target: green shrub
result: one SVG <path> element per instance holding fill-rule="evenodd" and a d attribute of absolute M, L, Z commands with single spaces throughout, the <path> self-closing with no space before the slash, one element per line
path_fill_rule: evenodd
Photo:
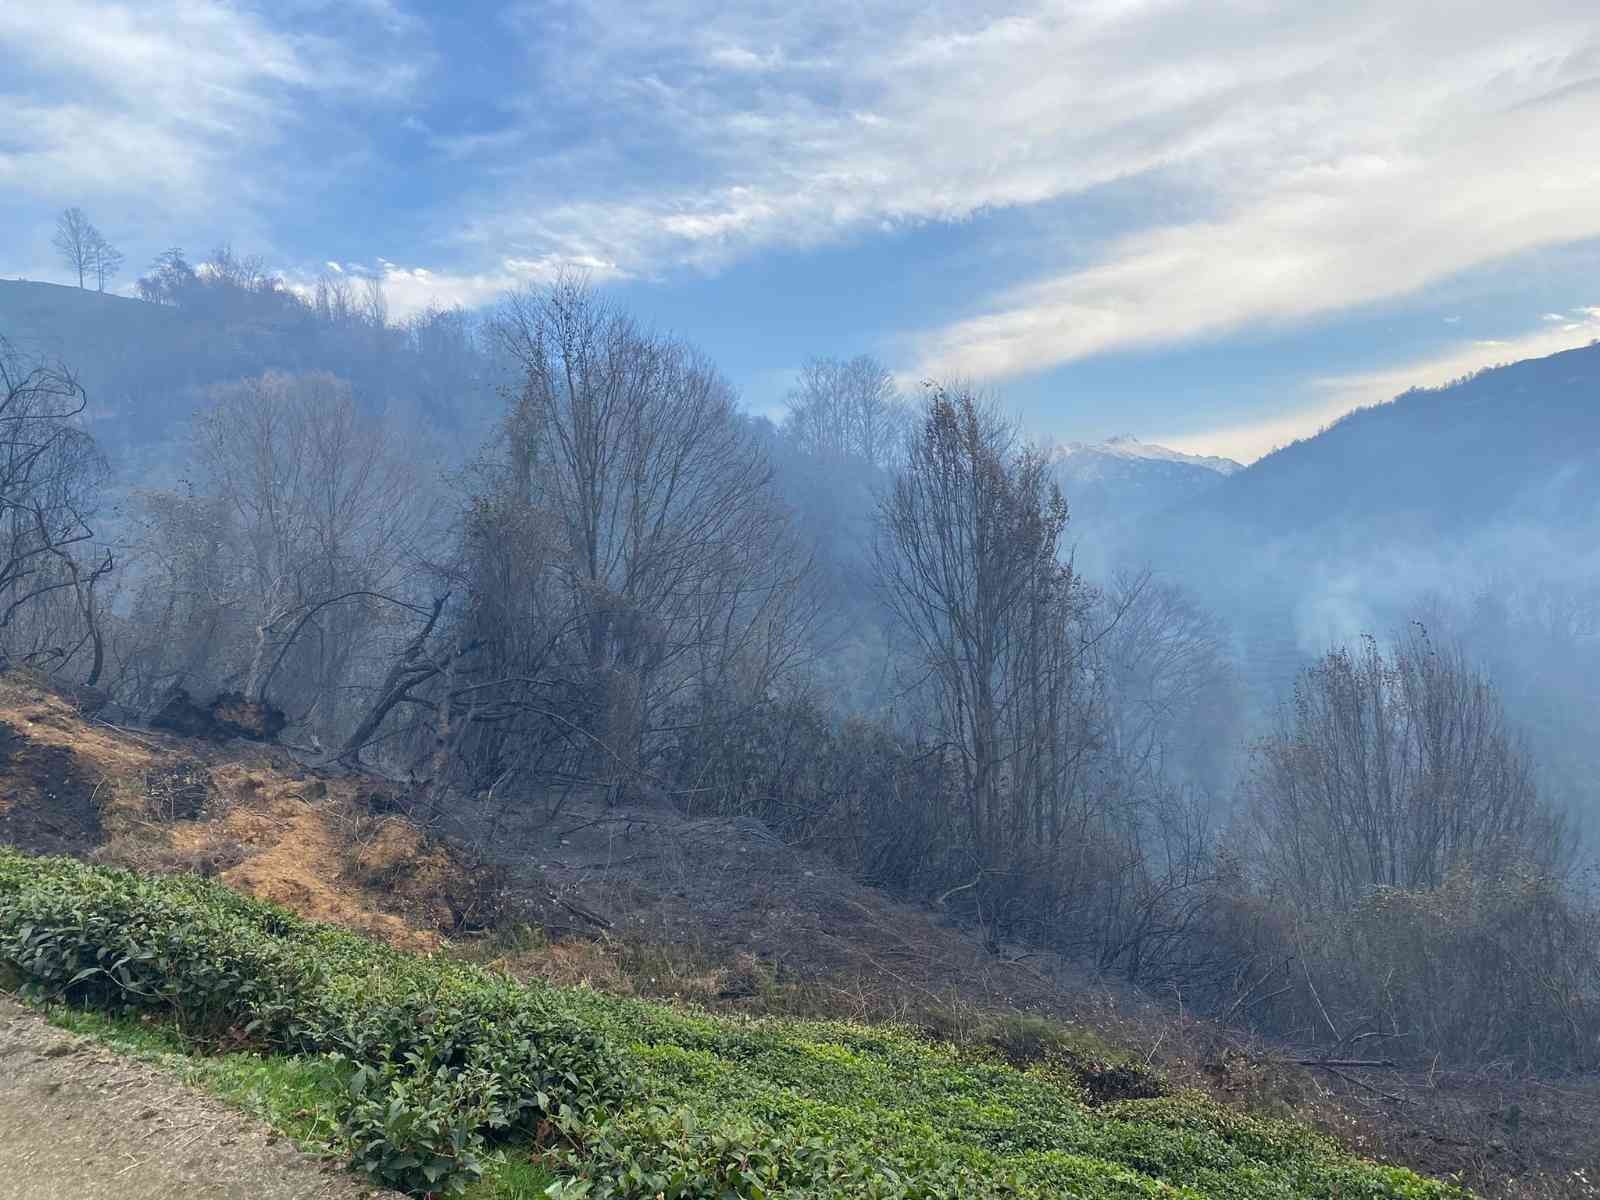
<path fill-rule="evenodd" d="M 357 1163 L 378 1179 L 422 1191 L 442 1190 L 473 1178 L 484 1137 L 531 1137 L 539 1122 L 577 1128 L 627 1093 L 626 1073 L 613 1047 L 553 992 L 537 991 L 455 961 L 404 954 L 342 931 L 305 922 L 277 908 L 193 877 L 148 878 L 62 859 L 29 859 L 0 849 L 0 960 L 20 973 L 25 991 L 89 1008 L 168 1011 L 195 1038 L 246 1037 L 268 1051 L 336 1055 L 349 1064 L 351 1084 L 343 1126 L 357 1150 Z"/>
<path fill-rule="evenodd" d="M 400 953 L 185 876 L 149 879 L 63 860 L 31 860 L 0 850 L 0 969 L 9 965 L 31 991 L 106 1010 L 170 1013 L 191 1037 L 231 1043 L 246 1032 L 262 1050 L 311 1057 L 337 1098 L 326 1105 L 357 1167 L 380 1183 L 419 1194 L 457 1193 L 511 1160 L 526 1177 L 553 1171 L 549 1200 L 1191 1200 L 1210 1195 L 1240 1200 L 1451 1200 L 1459 1189 L 1356 1159 L 1303 1127 L 1228 1112 L 1194 1094 L 1123 1100 L 1094 1093 L 1084 1063 L 1117 1069 L 1118 1056 L 1081 1031 L 1024 1019 L 995 1025 L 992 1044 L 965 1048 L 927 1040 L 913 1031 L 836 1022 L 726 1018 L 580 990 L 533 989 L 453 961 Z"/>
<path fill-rule="evenodd" d="M 356 1068 L 349 1080 L 350 1103 L 344 1115 L 343 1131 L 352 1151 L 354 1165 L 378 1183 L 409 1192 L 458 1192 L 482 1175 L 485 1141 L 481 1128 L 499 1128 L 499 1082 L 492 1073 L 480 1067 L 453 1073 L 443 1066 L 430 1071 L 413 1060 L 402 1069 L 395 1064 Z"/>
<path fill-rule="evenodd" d="M 768 1197 L 827 1197 L 831 1200 L 995 1200 L 1036 1194 L 1003 1170 L 983 1175 L 958 1162 L 941 1162 L 936 1154 L 873 1153 L 858 1145 L 818 1136 L 796 1136 L 737 1118 L 711 1127 L 702 1126 L 690 1110 L 653 1110 L 602 1126 L 581 1155 L 566 1151 L 555 1159 L 571 1175 L 547 1191 L 551 1200 L 631 1200 L 636 1197 L 671 1200 L 764 1200 Z"/>

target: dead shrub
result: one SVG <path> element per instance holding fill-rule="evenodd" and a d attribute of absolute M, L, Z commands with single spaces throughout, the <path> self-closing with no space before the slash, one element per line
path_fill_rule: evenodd
<path fill-rule="evenodd" d="M 194 874 L 209 878 L 217 876 L 245 861 L 250 852 L 240 843 L 231 839 L 219 839 L 192 846 L 178 847 L 160 837 L 142 836 L 134 831 L 114 837 L 90 856 L 91 861 L 152 874 Z"/>
<path fill-rule="evenodd" d="M 621 965 L 621 947 L 611 939 L 581 939 L 552 940 L 539 926 L 519 923 L 494 933 L 480 948 L 479 953 L 489 965 L 522 980 L 538 980 L 561 987 L 587 987 L 619 995 L 636 995 L 635 983 Z"/>
<path fill-rule="evenodd" d="M 209 771 L 203 763 L 190 759 L 147 769 L 143 774 L 144 808 L 147 818 L 163 823 L 198 819 L 205 814 L 213 798 L 213 792 Z"/>
<path fill-rule="evenodd" d="M 1310 1053 L 1339 1055 L 1358 1045 L 1363 1057 L 1476 1069 L 1490 1063 L 1548 1072 L 1592 1071 L 1600 1066 L 1600 912 L 1537 867 L 1523 864 L 1488 873 L 1458 866 L 1437 888 L 1376 888 L 1351 912 L 1267 918 L 1261 898 L 1241 897 L 1223 909 L 1234 918 L 1220 931 L 1237 963 L 1234 999 L 1218 1004 L 1219 1015 L 1267 1035 L 1310 1045 Z"/>
<path fill-rule="evenodd" d="M 441 897 L 450 912 L 453 922 L 452 932 L 479 932 L 495 928 L 503 918 L 508 903 L 510 871 L 504 864 L 481 861 L 464 863 L 457 860 L 461 867 L 445 878 Z"/>
<path fill-rule="evenodd" d="M 428 919 L 446 933 L 473 933 L 495 928 L 504 919 L 509 891 L 509 868 L 460 849 L 426 833 L 401 816 L 369 816 L 356 810 L 344 851 L 343 877 L 366 889 L 379 892 L 416 915 L 429 914 Z"/>

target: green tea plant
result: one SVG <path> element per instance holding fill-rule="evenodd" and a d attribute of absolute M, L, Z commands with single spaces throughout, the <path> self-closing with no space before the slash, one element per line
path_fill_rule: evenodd
<path fill-rule="evenodd" d="M 1335 1142 L 1300 1126 L 1229 1111 L 1196 1094 L 1170 1094 L 1154 1076 L 1108 1090 L 1099 1076 L 1120 1066 L 1111 1048 L 1033 1024 L 998 1031 L 988 1044 L 953 1046 L 912 1030 L 839 1022 L 723 1017 L 590 991 L 533 987 L 445 958 L 407 954 L 310 922 L 194 877 L 145 877 L 60 859 L 31 859 L 0 849 L 0 965 L 30 993 L 109 1013 L 164 1014 L 200 1045 L 238 1046 L 318 1065 L 296 1074 L 337 1092 L 328 1104 L 353 1165 L 378 1182 L 418 1195 L 528 1196 L 494 1190 L 496 1173 L 537 1183 L 549 1200 L 1191 1200 L 1223 1196 L 1239 1200 L 1461 1200 L 1458 1187 L 1352 1157 Z"/>
<path fill-rule="evenodd" d="M 485 1138 L 531 1137 L 536 1127 L 578 1129 L 629 1090 L 624 1065 L 608 1041 L 566 1008 L 560 994 L 528 988 L 451 959 L 403 954 L 354 935 L 309 922 L 196 877 L 146 877 L 62 859 L 31 859 L 0 849 L 0 959 L 20 973 L 24 993 L 113 1012 L 148 1009 L 171 1014 L 193 1038 L 248 1040 L 266 1051 L 333 1055 L 348 1068 L 344 1126 L 358 1165 L 383 1182 L 420 1192 L 449 1191 L 478 1176 Z"/>

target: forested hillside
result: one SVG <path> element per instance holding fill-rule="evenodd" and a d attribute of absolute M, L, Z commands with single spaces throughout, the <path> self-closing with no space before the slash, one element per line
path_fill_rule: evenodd
<path fill-rule="evenodd" d="M 220 249 L 193 267 L 175 250 L 152 275 L 152 300 L 135 299 L 45 283 L 0 280 L 0 332 L 19 354 L 68 365 L 91 400 L 84 416 L 119 469 L 131 464 L 160 478 L 207 388 L 270 371 L 330 371 L 350 386 L 364 409 L 430 431 L 457 462 L 474 448 L 497 411 L 496 389 L 513 378 L 486 353 L 466 313 L 440 310 L 403 323 L 390 322 L 381 292 L 363 294 L 356 282 L 333 276 L 312 296 L 296 295 L 254 263 Z"/>
<path fill-rule="evenodd" d="M 487 881 L 499 880 L 511 832 L 566 811 L 631 822 L 648 812 L 747 823 L 860 886 L 948 915 L 993 955 L 1043 953 L 1329 1060 L 1374 1042 L 1387 1062 L 1563 1072 L 1600 1066 L 1600 957 L 1575 816 L 1594 801 L 1576 720 L 1539 715 L 1592 691 L 1594 445 L 1583 352 L 1481 379 L 1360 414 L 1247 470 L 1124 442 L 1058 451 L 1032 440 L 1000 402 L 942 383 L 908 397 L 872 358 L 814 358 L 799 372 L 779 422 L 752 418 L 715 362 L 688 340 L 644 324 L 578 276 L 507 295 L 492 312 L 388 320 L 382 290 L 328 279 L 303 295 L 222 250 L 197 269 L 166 254 L 134 300 L 6 284 L 0 432 L 12 450 L 0 482 L 8 540 L 0 554 L 0 644 L 7 666 L 88 690 L 117 722 L 286 742 L 311 762 L 386 777 L 429 830 L 448 831 Z M 1361 606 L 1322 640 L 1315 623 L 1346 599 Z M 1079 521 L 1101 549 L 1079 560 Z"/>
<path fill-rule="evenodd" d="M 1232 478 L 1193 507 L 1237 527 L 1246 538 L 1317 540 L 1333 555 L 1373 539 L 1478 538 L 1499 523 L 1541 523 L 1554 543 L 1569 535 L 1580 541 L 1600 520 L 1600 344 L 1494 368 L 1442 388 L 1410 391 L 1387 403 L 1354 411 L 1317 435 L 1275 451 Z"/>
<path fill-rule="evenodd" d="M 1282 448 L 1193 498 L 1144 520 L 1118 547 L 1124 562 L 1152 563 L 1189 586 L 1232 626 L 1241 677 L 1256 711 L 1270 709 L 1301 667 L 1328 649 L 1367 633 L 1383 636 L 1419 620 L 1437 637 L 1466 644 L 1499 682 L 1546 771 L 1545 782 L 1580 823 L 1600 819 L 1591 782 L 1600 772 L 1587 716 L 1600 701 L 1600 375 L 1600 345 L 1492 369 L 1440 389 L 1410 391 L 1391 402 L 1354 412 L 1317 435 Z"/>

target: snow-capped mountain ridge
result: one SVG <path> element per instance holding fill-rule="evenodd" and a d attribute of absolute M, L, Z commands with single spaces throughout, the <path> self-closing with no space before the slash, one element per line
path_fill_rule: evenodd
<path fill-rule="evenodd" d="M 1126 459 L 1180 463 L 1204 468 L 1224 477 L 1242 469 L 1242 464 L 1224 457 L 1193 455 L 1153 443 L 1145 443 L 1130 435 L 1119 435 L 1100 443 L 1070 442 L 1057 447 L 1054 456 L 1058 462 L 1086 455 L 1097 455 Z"/>

